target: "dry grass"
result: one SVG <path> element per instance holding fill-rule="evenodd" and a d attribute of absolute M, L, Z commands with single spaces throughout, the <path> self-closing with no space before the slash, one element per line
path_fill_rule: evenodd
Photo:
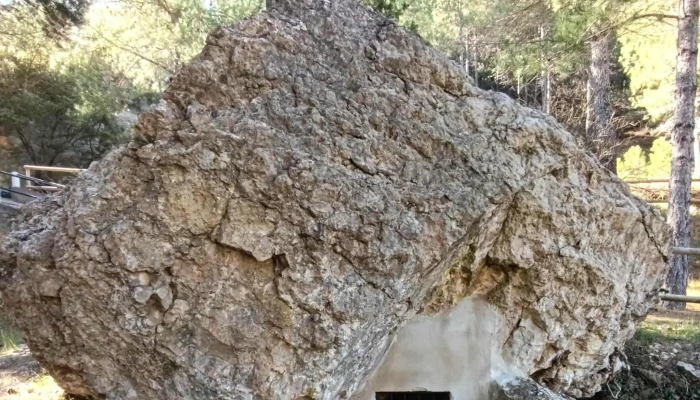
<path fill-rule="evenodd" d="M 641 323 L 634 337 L 640 342 L 648 343 L 660 341 L 680 341 L 696 343 L 700 344 L 700 318 L 695 311 L 661 311 L 649 316 L 645 321 Z"/>
<path fill-rule="evenodd" d="M 688 303 L 685 310 L 668 310 L 661 308 L 647 317 L 645 321 L 641 323 L 635 337 L 638 340 L 642 342 L 650 342 L 658 340 L 687 341 L 700 344 L 700 304 Z M 693 273 L 688 283 L 687 295 L 700 297 L 700 277 L 697 273 Z"/>

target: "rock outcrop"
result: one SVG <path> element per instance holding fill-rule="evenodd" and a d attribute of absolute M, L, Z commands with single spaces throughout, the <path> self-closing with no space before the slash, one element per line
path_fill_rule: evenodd
<path fill-rule="evenodd" d="M 592 394 L 616 368 L 618 349 L 633 333 L 664 275 L 669 234 L 662 217 L 586 153 L 552 117 L 520 106 L 505 95 L 476 89 L 456 65 L 412 34 L 352 1 L 286 0 L 269 11 L 211 34 L 202 53 L 176 76 L 159 106 L 141 116 L 132 142 L 83 172 L 68 191 L 25 207 L 22 221 L 0 246 L 0 290 L 6 310 L 26 335 L 33 354 L 69 393 L 119 399 L 347 399 L 360 388 L 378 366 L 398 329 L 417 314 L 443 315 L 468 298 L 482 297 L 500 320 L 490 345 L 503 363 L 555 391 L 575 396 Z"/>

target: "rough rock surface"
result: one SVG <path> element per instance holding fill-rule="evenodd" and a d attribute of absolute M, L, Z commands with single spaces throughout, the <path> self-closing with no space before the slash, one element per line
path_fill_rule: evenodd
<path fill-rule="evenodd" d="M 539 385 L 530 379 L 506 377 L 500 381 L 497 376 L 493 385 L 493 391 L 490 400 L 570 400 L 570 398 L 558 395 L 547 389 Z"/>
<path fill-rule="evenodd" d="M 499 340 L 506 362 L 554 390 L 574 396 L 592 393 L 615 369 L 615 352 L 632 333 L 664 275 L 669 233 L 661 217 L 577 146 L 571 136 L 549 116 L 517 105 L 505 95 L 477 90 L 455 64 L 410 33 L 350 1 L 306 0 L 306 4 L 280 3 L 276 9 L 212 33 L 203 52 L 175 77 L 160 106 L 140 117 L 134 140 L 82 174 L 68 192 L 25 207 L 23 223 L 0 244 L 0 290 L 7 310 L 27 335 L 32 352 L 69 393 L 101 395 L 109 399 L 345 399 L 361 386 L 386 351 L 397 328 L 419 312 L 430 314 L 445 311 L 468 296 L 483 295 L 505 320 Z"/>

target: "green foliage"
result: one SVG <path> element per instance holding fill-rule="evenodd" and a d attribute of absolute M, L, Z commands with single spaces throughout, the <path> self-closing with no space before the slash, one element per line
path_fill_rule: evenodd
<path fill-rule="evenodd" d="M 519 34 L 517 25 L 511 25 L 509 30 L 502 29 L 502 25 L 520 5 L 516 2 L 505 0 L 476 0 L 472 1 L 440 0 L 414 0 L 403 11 L 400 18 L 401 23 L 407 26 L 414 26 L 417 32 L 437 48 L 455 56 L 460 53 L 466 41 L 474 42 L 474 45 L 481 46 L 478 42 L 486 41 L 481 36 L 488 32 L 489 42 L 502 44 L 507 44 L 507 38 L 513 38 Z"/>
<path fill-rule="evenodd" d="M 692 320 L 675 319 L 652 320 L 643 322 L 635 334 L 635 339 L 642 344 L 648 344 L 656 342 L 673 341 L 687 341 L 695 343 L 700 343 L 700 323 Z"/>
<path fill-rule="evenodd" d="M 92 8 L 88 14 L 86 24 L 79 32 L 79 36 L 69 56 L 78 59 L 88 53 L 100 58 L 115 71 L 131 80 L 133 85 L 144 91 L 162 92 L 166 86 L 169 78 L 184 64 L 201 51 L 208 33 L 220 26 L 227 25 L 262 10 L 264 6 L 264 0 L 233 0 L 225 2 L 214 0 L 156 0 L 143 2 L 132 0 L 123 0 Z"/>
<path fill-rule="evenodd" d="M 116 123 L 114 114 L 121 106 L 118 94 L 109 92 L 115 88 L 108 84 L 104 66 L 86 65 L 67 65 L 64 71 L 53 70 L 42 63 L 32 63 L 26 60 L 15 59 L 13 63 L 6 63 L 0 71 L 0 126 L 4 133 L 17 137 L 21 142 L 26 157 L 33 163 L 44 165 L 63 163 L 70 165 L 85 165 L 98 158 L 121 139 L 123 131 Z"/>
<path fill-rule="evenodd" d="M 660 138 L 655 140 L 647 156 L 640 146 L 633 146 L 619 159 L 617 164 L 618 174 L 622 179 L 642 179 L 665 178 L 670 177 L 671 161 L 671 144 L 663 138 Z"/>
<path fill-rule="evenodd" d="M 402 16 L 409 6 L 408 2 L 392 0 L 365 0 L 364 2 L 371 7 L 376 11 L 392 19 L 397 20 Z"/>
<path fill-rule="evenodd" d="M 71 60 L 63 56 L 62 46 L 66 43 L 56 40 L 47 33 L 45 27 L 49 22 L 41 8 L 19 3 L 9 6 L 0 13 L 0 31 L 5 32 L 0 37 L 0 118 L 0 133 L 18 138 L 22 144 L 15 158 L 34 163 L 50 164 L 65 163 L 69 165 L 83 165 L 97 158 L 116 141 L 120 133 L 112 122 L 114 110 L 119 106 L 107 104 L 114 99 L 106 88 L 110 79 L 103 73 L 109 69 L 97 59 L 88 58 Z"/>
<path fill-rule="evenodd" d="M 82 23 L 85 14 L 90 4 L 90 0 L 4 0 L 0 4 L 0 43 L 3 36 L 14 35 L 26 27 L 23 25 L 29 25 L 40 30 L 41 35 L 50 40 L 58 42 L 66 39 L 72 28 Z M 20 25 L 8 26 L 7 20 L 14 20 Z M 18 13 L 20 9 L 26 12 L 22 12 Z"/>
<path fill-rule="evenodd" d="M 491 74 L 498 83 L 506 85 L 538 78 L 543 70 L 565 79 L 586 69 L 588 55 L 587 43 L 595 26 L 607 27 L 628 9 L 626 0 L 609 0 L 599 1 L 583 0 L 543 2 L 535 0 L 516 1 L 504 0 L 480 0 L 468 1 L 446 0 L 415 0 L 402 14 L 400 20 L 406 25 L 415 25 L 417 31 L 433 45 L 456 58 L 466 50 L 478 52 L 478 68 Z"/>
<path fill-rule="evenodd" d="M 49 41 L 43 28 L 48 23 L 46 18 L 42 12 L 37 12 L 31 7 L 14 4 L 3 6 L 0 10 L 0 62 L 6 57 L 10 55 L 16 57 L 39 58 L 47 59 L 56 47 L 56 42 Z"/>
<path fill-rule="evenodd" d="M 121 0 L 89 3 L 84 0 L 15 0 L 0 8 L 0 70 L 3 81 L 2 121 L 15 132 L 33 132 L 33 137 L 44 141 L 54 114 L 61 114 L 58 132 L 80 132 L 78 140 L 57 158 L 36 155 L 56 145 L 55 136 L 41 149 L 38 144 L 24 145 L 24 150 L 39 162 L 96 157 L 124 136 L 114 123 L 115 115 L 126 108 L 143 109 L 144 105 L 157 100 L 174 73 L 200 51 L 208 32 L 265 9 L 263 0 Z M 675 25 L 663 20 L 639 17 L 645 14 L 673 14 L 677 2 L 670 0 L 553 0 L 549 1 L 529 0 L 362 0 L 376 10 L 416 31 L 433 45 L 468 67 L 470 74 L 479 75 L 482 87 L 501 90 L 521 99 L 521 103 L 540 107 L 540 78 L 544 72 L 551 73 L 554 97 L 551 112 L 573 131 L 582 130 L 585 110 L 585 81 L 588 58 L 588 41 L 595 32 L 614 30 L 620 42 L 618 53 L 624 69 L 617 79 L 614 96 L 617 117 L 629 111 L 628 96 L 633 106 L 648 110 L 654 122 L 661 122 L 669 115 L 672 102 L 675 58 Z M 636 164 L 641 156 L 629 153 L 621 163 L 626 170 L 646 168 Z M 69 33 L 57 40 L 46 27 L 56 25 L 60 18 Z M 24 75 L 37 82 L 20 90 L 14 82 Z M 635 111 L 635 124 L 648 122 L 644 113 Z M 35 112 L 19 109 L 20 104 L 32 108 Z"/>
<path fill-rule="evenodd" d="M 90 0 L 25 0 L 23 2 L 46 16 L 44 27 L 44 31 L 51 37 L 64 36 L 66 32 L 71 26 L 78 25 L 83 22 L 84 15 L 90 4 Z"/>
<path fill-rule="evenodd" d="M 259 11 L 264 7 L 264 0 L 236 0 L 227 2 L 191 0 L 125 0 L 117 2 L 97 3 L 81 16 L 82 26 L 72 28 L 70 38 L 55 41 L 46 28 L 53 16 L 46 10 L 27 3 L 14 3 L 3 7 L 0 13 L 0 133 L 17 137 L 21 143 L 22 159 L 38 164 L 84 166 L 126 138 L 125 126 L 119 123 L 117 115 L 129 107 L 138 112 L 158 99 L 173 74 L 201 50 L 207 34 L 214 29 Z M 64 3 L 54 2 L 48 5 L 55 8 Z"/>
<path fill-rule="evenodd" d="M 24 342 L 23 337 L 20 331 L 19 331 L 10 324 L 6 317 L 0 314 L 0 352 L 4 353 L 14 351 L 18 346 L 20 344 Z"/>
<path fill-rule="evenodd" d="M 677 25 L 673 19 L 664 19 L 646 18 L 633 21 L 621 31 L 620 39 L 621 47 L 621 60 L 630 79 L 630 86 L 632 93 L 631 100 L 634 105 L 646 109 L 655 123 L 665 122 L 672 115 L 674 100 Z M 643 0 L 639 2 L 645 7 L 647 12 L 663 15 L 672 15 L 676 13 L 677 1 L 671 0 Z"/>

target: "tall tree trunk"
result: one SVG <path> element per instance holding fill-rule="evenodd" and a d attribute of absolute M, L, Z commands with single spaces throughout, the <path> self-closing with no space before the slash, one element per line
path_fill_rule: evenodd
<path fill-rule="evenodd" d="M 546 113 L 550 113 L 551 95 L 551 77 L 549 71 L 543 70 L 541 73 L 542 98 L 542 111 Z"/>
<path fill-rule="evenodd" d="M 590 79 L 592 104 L 588 105 L 593 107 L 593 128 L 598 156 L 602 164 L 612 172 L 616 173 L 616 149 L 618 142 L 617 136 L 612 124 L 612 108 L 610 78 L 611 72 L 611 41 L 612 35 L 608 33 L 601 33 L 593 38 L 590 43 L 591 58 L 589 75 Z"/>
<path fill-rule="evenodd" d="M 465 24 L 464 17 L 462 9 L 462 2 L 460 1 L 458 5 L 458 13 L 459 35 L 458 33 L 459 48 L 458 52 L 459 52 L 460 63 L 463 65 L 466 75 L 469 76 L 470 72 L 469 68 L 470 64 L 470 56 L 468 40 L 465 36 Z"/>
<path fill-rule="evenodd" d="M 478 88 L 479 84 L 479 80 L 478 63 L 478 48 L 476 45 L 476 40 L 474 40 L 474 42 L 471 47 L 472 49 L 473 61 L 472 59 L 473 71 L 473 75 L 475 83 L 475 84 Z M 470 34 L 470 36 L 468 38 L 472 36 Z"/>
<path fill-rule="evenodd" d="M 541 110 L 546 113 L 550 112 L 551 95 L 550 94 L 551 89 L 550 74 L 547 59 L 545 38 L 546 40 L 547 30 L 546 26 L 542 25 L 540 27 L 541 44 L 542 48 L 541 53 L 541 69 L 540 73 L 541 93 Z"/>
<path fill-rule="evenodd" d="M 470 57 L 470 53 L 469 44 L 467 40 L 464 40 L 463 50 L 464 52 L 464 68 L 467 75 L 470 75 L 470 64 L 471 66 Z"/>
<path fill-rule="evenodd" d="M 680 0 L 680 7 L 677 46 L 675 105 L 672 134 L 672 163 L 669 196 L 668 220 L 673 229 L 674 247 L 690 247 L 690 209 L 691 169 L 694 134 L 695 104 L 697 81 L 698 0 Z M 672 294 L 686 294 L 688 278 L 688 257 L 684 255 L 673 255 L 667 282 Z M 671 303 L 668 308 L 685 308 L 685 303 Z"/>
<path fill-rule="evenodd" d="M 587 150 L 592 152 L 596 152 L 595 147 L 595 143 L 594 118 L 593 99 L 592 80 L 590 70 L 587 77 L 586 92 L 586 109 L 585 132 L 585 146 Z"/>
<path fill-rule="evenodd" d="M 700 130 L 698 128 L 697 123 L 694 128 L 695 129 L 694 136 L 694 144 L 693 146 L 694 150 L 693 177 L 700 177 Z"/>

